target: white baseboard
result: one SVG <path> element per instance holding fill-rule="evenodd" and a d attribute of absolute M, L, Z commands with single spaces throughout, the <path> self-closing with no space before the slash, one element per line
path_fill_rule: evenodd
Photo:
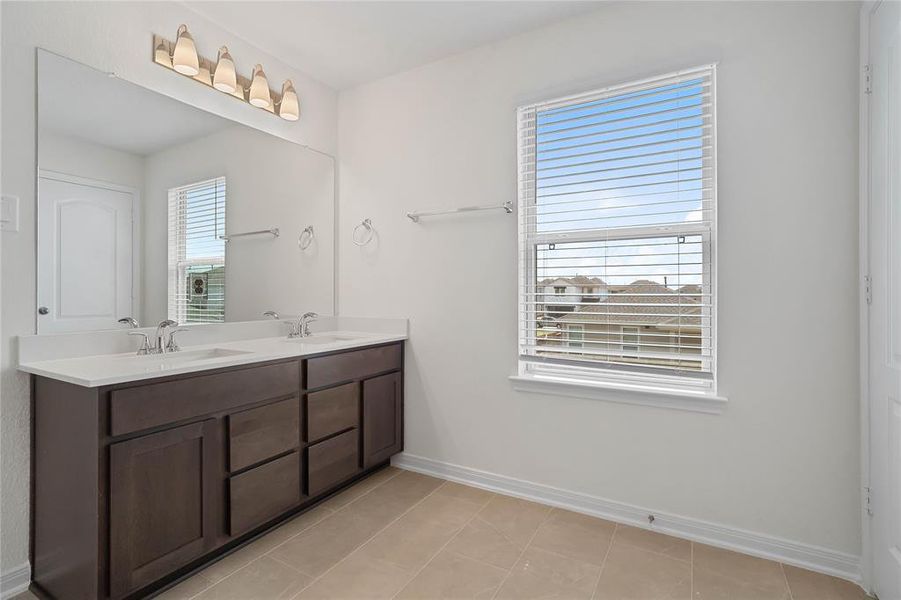
<path fill-rule="evenodd" d="M 655 530 L 666 534 L 787 564 L 861 583 L 860 557 L 824 548 L 688 517 L 668 514 L 649 509 L 461 466 L 403 453 L 394 457 L 391 463 L 397 467 L 433 476 L 602 518 L 619 523 Z M 654 516 L 653 524 L 649 524 L 649 514 Z"/>
<path fill-rule="evenodd" d="M 4 573 L 0 574 L 0 600 L 6 600 L 26 590 L 31 582 L 31 568 L 29 563 L 26 562 L 21 565 Z"/>

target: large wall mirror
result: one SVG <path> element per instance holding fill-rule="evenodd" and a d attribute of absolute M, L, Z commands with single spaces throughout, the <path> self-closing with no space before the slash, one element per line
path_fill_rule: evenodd
<path fill-rule="evenodd" d="M 131 318 L 147 327 L 169 317 L 183 324 L 263 319 L 263 312 L 334 314 L 334 263 L 335 175 L 332 157 L 194 107 L 46 51 L 38 51 L 37 332 L 53 333 L 128 327 L 119 320 Z"/>

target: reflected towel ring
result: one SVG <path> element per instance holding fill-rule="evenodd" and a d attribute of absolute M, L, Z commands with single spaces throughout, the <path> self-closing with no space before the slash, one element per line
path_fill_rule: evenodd
<path fill-rule="evenodd" d="M 312 243 L 315 236 L 313 226 L 307 226 L 300 235 L 298 239 L 298 244 L 300 249 L 303 250 L 307 249 Z"/>
<path fill-rule="evenodd" d="M 352 240 L 355 245 L 359 246 L 363 246 L 369 243 L 374 238 L 374 230 L 371 224 L 371 219 L 366 218 L 354 228 L 352 235 Z M 364 237 L 358 240 L 357 232 L 362 228 L 367 229 L 368 234 L 364 233 Z"/>

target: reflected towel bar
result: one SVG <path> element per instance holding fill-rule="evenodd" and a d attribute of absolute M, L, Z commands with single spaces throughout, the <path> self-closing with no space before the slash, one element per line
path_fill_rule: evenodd
<path fill-rule="evenodd" d="M 219 236 L 219 240 L 220 239 L 228 243 L 232 238 L 248 236 L 268 234 L 273 236 L 277 238 L 280 234 L 279 228 L 271 228 L 269 229 L 246 232 L 232 234 Z"/>
<path fill-rule="evenodd" d="M 485 206 L 475 206 L 463 207 L 455 209 L 439 211 L 423 212 L 409 212 L 405 215 L 415 223 L 419 222 L 420 218 L 427 217 L 454 214 L 468 212 L 492 210 L 503 210 L 509 214 L 513 212 L 514 204 L 511 200 L 501 205 Z"/>

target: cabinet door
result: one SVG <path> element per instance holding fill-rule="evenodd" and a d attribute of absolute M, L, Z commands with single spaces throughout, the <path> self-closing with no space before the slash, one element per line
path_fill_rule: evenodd
<path fill-rule="evenodd" d="M 363 433 L 364 467 L 368 468 L 386 460 L 403 449 L 402 373 L 393 373 L 363 381 Z"/>
<path fill-rule="evenodd" d="M 110 448 L 110 594 L 116 599 L 160 578 L 212 549 L 215 537 L 216 513 L 222 502 L 221 493 L 216 497 L 216 471 L 220 452 L 216 421 L 212 419 L 113 444 Z"/>

